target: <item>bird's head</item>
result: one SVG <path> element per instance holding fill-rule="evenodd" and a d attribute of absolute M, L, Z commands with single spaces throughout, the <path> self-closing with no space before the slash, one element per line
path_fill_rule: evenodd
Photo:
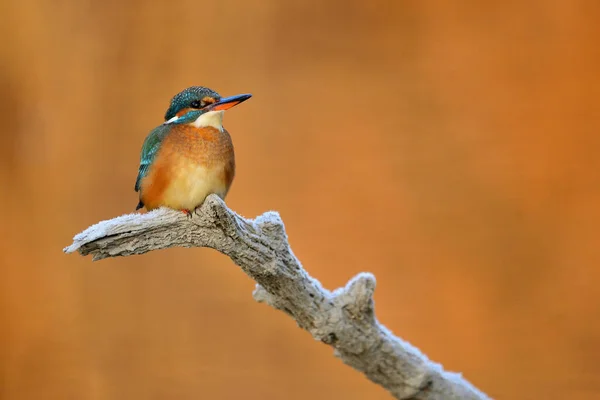
<path fill-rule="evenodd" d="M 186 89 L 174 96 L 171 101 L 170 106 L 165 115 L 165 124 L 175 123 L 178 124 L 184 123 L 193 124 L 198 127 L 211 126 L 222 131 L 222 120 L 224 111 L 250 98 L 252 94 L 244 94 L 223 98 L 216 92 L 208 88 L 200 86 L 194 86 Z"/>

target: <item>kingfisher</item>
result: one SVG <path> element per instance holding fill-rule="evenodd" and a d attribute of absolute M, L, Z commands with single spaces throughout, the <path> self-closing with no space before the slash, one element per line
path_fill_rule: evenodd
<path fill-rule="evenodd" d="M 250 98 L 252 94 L 242 94 L 223 98 L 215 91 L 203 86 L 193 86 L 184 90 L 173 97 L 164 118 L 165 122 L 151 131 L 146 138 L 141 149 L 140 165 L 134 191 L 139 192 L 139 202 L 135 210 L 145 207 L 149 211 L 163 206 L 182 211 L 190 217 L 196 208 L 200 206 L 208 195 L 213 193 L 224 199 L 229 190 L 235 175 L 235 163 L 233 143 L 229 134 L 222 124 L 224 111 Z"/>

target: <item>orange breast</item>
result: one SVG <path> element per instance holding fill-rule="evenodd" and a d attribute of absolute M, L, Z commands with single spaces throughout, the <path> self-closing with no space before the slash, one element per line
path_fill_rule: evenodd
<path fill-rule="evenodd" d="M 199 206 L 209 194 L 214 193 L 224 199 L 233 181 L 235 171 L 235 164 L 233 147 L 230 136 L 226 130 L 220 131 L 211 127 L 196 128 L 190 125 L 176 125 L 163 142 L 147 175 L 141 182 L 140 196 L 148 211 L 163 206 L 180 210 L 192 210 Z"/>

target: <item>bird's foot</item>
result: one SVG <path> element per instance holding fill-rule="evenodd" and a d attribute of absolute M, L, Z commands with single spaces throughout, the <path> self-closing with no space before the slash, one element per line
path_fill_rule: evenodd
<path fill-rule="evenodd" d="M 191 215 L 198 214 L 201 206 L 197 206 L 197 207 L 190 211 Z"/>
<path fill-rule="evenodd" d="M 193 215 L 193 211 L 187 210 L 188 209 L 185 209 L 181 210 L 187 217 L 191 219 Z"/>

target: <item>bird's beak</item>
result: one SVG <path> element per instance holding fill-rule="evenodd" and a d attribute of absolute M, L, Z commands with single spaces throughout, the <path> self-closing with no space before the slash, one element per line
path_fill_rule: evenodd
<path fill-rule="evenodd" d="M 221 98 L 221 100 L 206 107 L 212 111 L 226 110 L 235 106 L 248 99 L 253 96 L 250 94 L 239 94 L 241 95 L 230 96 L 232 97 Z"/>

